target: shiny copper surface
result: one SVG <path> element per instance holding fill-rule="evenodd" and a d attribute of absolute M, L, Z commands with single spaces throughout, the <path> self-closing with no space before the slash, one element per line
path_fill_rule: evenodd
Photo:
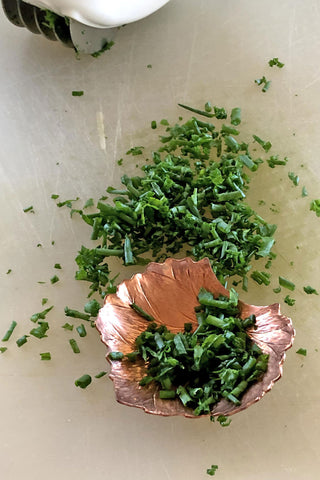
<path fill-rule="evenodd" d="M 153 316 L 158 324 L 164 324 L 173 332 L 181 331 L 187 321 L 197 325 L 194 308 L 198 304 L 197 297 L 199 291 L 202 286 L 216 295 L 228 293 L 215 276 L 207 259 L 196 262 L 189 258 L 178 260 L 169 258 L 163 263 L 150 263 L 144 273 L 136 275 L 120 284 L 116 294 L 108 295 L 96 321 L 96 326 L 100 333 L 102 341 L 106 344 L 108 351 L 120 351 L 127 354 L 135 349 L 134 343 L 137 336 L 147 328 L 148 321 L 144 319 L 131 308 L 130 304 L 134 302 L 149 314 Z M 212 415 L 230 415 L 245 409 L 262 398 L 262 397 L 282 375 L 282 368 L 285 357 L 285 351 L 292 346 L 295 333 L 290 319 L 280 313 L 279 303 L 268 306 L 252 306 L 239 301 L 241 318 L 245 318 L 251 314 L 256 314 L 256 329 L 248 332 L 251 337 L 269 357 L 268 369 L 263 378 L 251 386 L 244 395 L 240 406 L 236 406 L 224 399 L 214 406 Z M 122 361 L 111 361 L 110 378 L 113 380 L 117 401 L 123 404 L 144 409 L 148 413 L 166 416 L 173 415 L 183 415 L 187 417 L 194 417 L 192 410 L 183 406 L 179 400 L 162 400 L 158 398 L 158 387 L 151 384 L 147 387 L 139 387 L 139 382 L 146 372 L 145 363 L 141 360 L 133 363 L 126 359 Z"/>

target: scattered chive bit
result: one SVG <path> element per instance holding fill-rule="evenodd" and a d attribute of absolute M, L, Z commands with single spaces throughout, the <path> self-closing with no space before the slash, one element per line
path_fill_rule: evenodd
<path fill-rule="evenodd" d="M 231 419 L 224 415 L 219 415 L 217 418 L 217 420 L 220 424 L 222 427 L 226 427 L 230 425 L 232 421 Z M 210 420 L 211 422 L 215 422 L 216 418 L 212 415 L 210 415 Z"/>
<path fill-rule="evenodd" d="M 310 211 L 314 211 L 316 213 L 317 217 L 320 217 L 320 199 L 314 199 L 310 204 Z"/>
<path fill-rule="evenodd" d="M 39 320 L 43 320 L 45 319 L 47 314 L 53 309 L 53 306 L 50 307 L 46 309 L 41 312 L 35 313 L 30 317 L 30 320 L 35 323 L 39 321 Z"/>
<path fill-rule="evenodd" d="M 19 338 L 16 342 L 17 346 L 20 347 L 26 343 L 27 341 L 28 335 L 23 335 L 23 336 Z"/>
<path fill-rule="evenodd" d="M 270 59 L 268 63 L 270 67 L 277 66 L 279 68 L 283 68 L 283 67 L 285 64 L 279 61 L 278 57 L 273 57 L 275 58 Z"/>
<path fill-rule="evenodd" d="M 188 323 L 184 325 L 184 330 L 175 334 L 171 332 L 163 325 L 158 326 L 155 322 L 149 323 L 147 328 L 135 339 L 136 354 L 146 362 L 146 375 L 140 380 L 140 386 L 146 386 L 154 381 L 159 387 L 159 398 L 170 400 L 176 398 L 180 399 L 183 405 L 193 409 L 194 415 L 209 414 L 215 404 L 224 398 L 236 405 L 240 405 L 242 395 L 251 384 L 261 377 L 267 368 L 269 358 L 249 337 L 246 332 L 248 328 L 254 328 L 256 320 L 254 314 L 244 319 L 239 319 L 238 295 L 233 288 L 229 292 L 229 296 L 221 296 L 217 298 L 210 292 L 201 287 L 198 296 L 199 306 L 195 308 L 198 325 L 192 332 L 192 324 Z M 217 361 L 213 369 L 210 359 L 214 357 Z M 221 422 L 227 426 L 227 419 L 220 417 Z M 115 355 L 114 359 L 118 359 L 119 352 L 110 352 Z M 120 359 L 124 358 L 120 351 Z"/>
<path fill-rule="evenodd" d="M 96 376 L 95 374 L 95 378 L 99 379 L 100 378 L 101 378 L 107 374 L 107 373 L 106 371 L 103 371 L 99 372 Z"/>
<path fill-rule="evenodd" d="M 51 197 L 51 199 L 58 199 L 59 198 L 59 194 L 52 194 Z"/>
<path fill-rule="evenodd" d="M 55 241 L 53 240 L 52 239 L 51 245 L 55 245 Z"/>
<path fill-rule="evenodd" d="M 261 145 L 263 149 L 266 153 L 269 151 L 272 146 L 271 142 L 269 141 L 265 141 L 261 139 L 261 138 L 256 135 L 252 135 L 255 141 Z"/>
<path fill-rule="evenodd" d="M 42 247 L 42 245 L 43 244 L 39 243 L 35 246 L 40 247 Z"/>
<path fill-rule="evenodd" d="M 117 163 L 120 167 L 123 163 L 123 158 L 122 158 L 118 160 Z"/>
<path fill-rule="evenodd" d="M 46 361 L 51 360 L 51 353 L 49 352 L 43 352 L 45 353 L 40 353 L 41 360 Z"/>
<path fill-rule="evenodd" d="M 75 339 L 71 339 L 70 338 L 69 343 L 74 353 L 76 353 L 76 354 L 80 353 L 80 350 L 78 345 Z"/>
<path fill-rule="evenodd" d="M 55 269 L 62 269 L 62 268 L 60 264 L 61 263 L 56 263 L 54 266 Z"/>
<path fill-rule="evenodd" d="M 85 203 L 83 207 L 83 209 L 88 209 L 86 208 L 92 207 L 94 206 L 94 202 L 93 198 L 89 198 Z"/>
<path fill-rule="evenodd" d="M 277 294 L 281 292 L 281 287 L 279 286 L 275 288 L 274 287 L 273 292 Z"/>
<path fill-rule="evenodd" d="M 91 376 L 87 374 L 84 374 L 79 378 L 75 380 L 75 386 L 79 387 L 83 389 L 84 389 L 89 385 L 91 384 L 92 380 Z"/>
<path fill-rule="evenodd" d="M 169 126 L 169 123 L 167 119 L 162 119 L 160 122 L 161 125 L 165 126 Z"/>
<path fill-rule="evenodd" d="M 154 119 L 152 122 L 151 120 L 151 127 L 152 129 L 156 129 L 157 127 L 157 123 Z"/>
<path fill-rule="evenodd" d="M 210 102 L 208 102 L 210 101 L 206 102 L 204 107 L 206 112 L 210 112 L 208 113 L 212 112 L 212 106 Z"/>
<path fill-rule="evenodd" d="M 241 109 L 238 107 L 236 107 L 232 109 L 231 114 L 231 124 L 235 126 L 238 126 L 241 122 Z"/>
<path fill-rule="evenodd" d="M 66 323 L 61 327 L 64 328 L 66 330 L 73 331 L 74 326 L 72 324 Z"/>
<path fill-rule="evenodd" d="M 140 307 L 136 304 L 135 303 L 131 303 L 130 306 L 131 308 L 144 318 L 149 321 L 155 321 L 154 317 L 149 314 L 146 312 Z"/>
<path fill-rule="evenodd" d="M 218 468 L 218 465 L 211 465 L 211 467 L 207 469 L 206 473 L 211 476 L 214 476 Z"/>
<path fill-rule="evenodd" d="M 205 110 L 202 110 L 198 109 L 182 104 L 178 103 L 178 107 L 179 106 L 183 108 L 199 115 L 201 115 L 210 118 L 214 117 L 216 115 L 213 113 L 211 113 Z"/>
<path fill-rule="evenodd" d="M 76 318 L 88 321 L 90 320 L 90 315 L 77 311 L 79 310 L 71 309 L 66 306 L 64 310 L 65 314 L 67 317 Z"/>
<path fill-rule="evenodd" d="M 32 213 L 36 213 L 34 212 L 34 208 L 32 205 L 23 209 L 23 212 L 28 213 L 28 212 Z"/>
<path fill-rule="evenodd" d="M 65 206 L 69 208 L 72 208 L 73 203 L 79 200 L 79 197 L 74 198 L 76 199 L 68 199 L 64 201 L 60 202 L 59 202 L 56 204 L 58 208 L 61 208 Z"/>
<path fill-rule="evenodd" d="M 299 348 L 296 352 L 298 354 L 305 356 L 307 355 L 307 350 L 303 348 Z"/>
<path fill-rule="evenodd" d="M 43 307 L 48 301 L 48 298 L 42 298 L 41 303 Z"/>
<path fill-rule="evenodd" d="M 114 42 L 112 41 L 106 41 L 106 42 L 101 49 L 96 52 L 95 52 L 90 55 L 94 58 L 98 58 L 99 57 L 105 52 L 111 49 L 111 48 L 114 44 Z"/>
<path fill-rule="evenodd" d="M 11 270 L 13 269 L 9 268 L 6 273 L 7 274 L 9 274 L 13 271 Z"/>
<path fill-rule="evenodd" d="M 80 337 L 85 337 L 87 334 L 85 327 L 82 323 L 80 326 L 76 327 L 76 329 Z"/>
<path fill-rule="evenodd" d="M 122 352 L 115 351 L 108 353 L 108 358 L 109 356 L 110 360 L 118 361 L 123 359 L 124 355 Z"/>
<path fill-rule="evenodd" d="M 135 146 L 137 147 L 133 147 L 126 152 L 126 155 L 131 155 L 135 156 L 142 155 L 144 147 L 142 146 Z"/>
<path fill-rule="evenodd" d="M 9 340 L 14 330 L 17 325 L 17 322 L 13 321 L 12 322 L 9 328 L 5 334 L 2 339 L 3 342 L 5 342 Z"/>
<path fill-rule="evenodd" d="M 7 351 L 7 347 L 0 347 L 0 353 L 5 353 L 3 352 Z"/>
<path fill-rule="evenodd" d="M 33 328 L 29 333 L 39 339 L 41 339 L 47 337 L 46 333 L 49 328 L 49 326 L 48 322 L 43 321 L 39 321 L 38 323 L 38 327 Z"/>
<path fill-rule="evenodd" d="M 303 287 L 304 292 L 308 294 L 312 294 L 319 295 L 319 292 L 318 294 L 317 290 L 310 286 L 307 286 Z"/>
<path fill-rule="evenodd" d="M 292 181 L 295 186 L 298 186 L 299 183 L 299 179 L 300 180 L 298 175 L 296 175 L 292 172 L 288 172 L 288 178 Z"/>
<path fill-rule="evenodd" d="M 296 290 L 295 289 L 295 284 L 289 280 L 281 276 L 279 276 L 279 285 L 283 287 L 292 291 Z"/>
<path fill-rule="evenodd" d="M 54 275 L 54 276 L 50 278 L 50 280 L 51 284 L 55 284 L 56 283 L 60 280 L 58 276 L 56 275 Z"/>
<path fill-rule="evenodd" d="M 88 314 L 93 317 L 96 317 L 98 314 L 101 307 L 101 305 L 94 299 L 86 303 L 84 307 L 84 311 Z"/>
<path fill-rule="evenodd" d="M 301 196 L 304 197 L 308 196 L 308 194 L 307 190 L 305 186 L 302 187 Z"/>
<path fill-rule="evenodd" d="M 294 305 L 296 301 L 296 300 L 292 298 L 288 295 L 284 298 L 284 302 L 288 305 L 291 306 L 295 306 Z"/>
<path fill-rule="evenodd" d="M 255 80 L 254 82 L 259 86 L 263 85 L 262 86 L 262 92 L 266 92 L 270 87 L 271 83 L 271 81 L 268 81 L 264 75 L 263 77 Z"/>
<path fill-rule="evenodd" d="M 253 271 L 251 275 L 250 275 L 253 280 L 260 285 L 264 284 L 266 286 L 270 284 L 270 282 L 271 274 L 266 272 L 258 271 Z"/>
<path fill-rule="evenodd" d="M 72 96 L 76 97 L 77 95 L 77 97 L 82 96 L 84 95 L 84 91 L 83 90 L 79 91 L 74 90 L 73 92 L 72 90 Z"/>
<path fill-rule="evenodd" d="M 286 157 L 285 156 L 283 160 L 280 160 L 278 155 L 274 155 L 267 159 L 268 166 L 271 168 L 275 168 L 275 166 L 282 165 L 286 165 L 288 161 L 288 158 Z"/>
<path fill-rule="evenodd" d="M 149 69 L 153 68 L 152 67 L 152 64 L 148 64 L 147 67 Z"/>

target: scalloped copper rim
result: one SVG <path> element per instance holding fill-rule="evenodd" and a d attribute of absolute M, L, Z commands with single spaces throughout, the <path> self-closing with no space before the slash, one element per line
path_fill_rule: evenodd
<path fill-rule="evenodd" d="M 212 271 L 208 258 L 195 262 L 189 258 L 178 260 L 170 258 L 163 263 L 150 263 L 144 273 L 136 275 L 120 284 L 116 294 L 108 295 L 96 321 L 96 326 L 103 342 L 107 347 L 107 351 L 120 351 L 127 353 L 133 351 L 136 337 L 145 330 L 148 323 L 131 308 L 130 304 L 134 302 L 155 318 L 157 324 L 164 324 L 173 332 L 181 331 L 187 321 L 197 325 L 194 308 L 198 304 L 197 296 L 201 286 L 216 294 L 228 294 L 227 290 L 222 286 Z M 226 400 L 221 400 L 212 410 L 212 415 L 230 415 L 245 409 L 262 398 L 282 375 L 282 369 L 286 350 L 292 346 L 295 334 L 291 319 L 281 314 L 279 304 L 264 306 L 249 305 L 239 301 L 241 318 L 245 318 L 251 314 L 255 314 L 257 328 L 248 333 L 264 352 L 269 354 L 268 369 L 262 379 L 251 386 L 244 395 L 240 406 L 236 406 Z M 198 418 L 194 416 L 192 410 L 184 407 L 179 399 L 169 401 L 158 399 L 158 387 L 152 384 L 147 387 L 138 386 L 146 371 L 143 360 L 133 363 L 127 360 L 111 362 L 110 378 L 113 380 L 117 401 L 123 404 L 144 409 L 148 413 L 166 416 L 175 415 Z"/>

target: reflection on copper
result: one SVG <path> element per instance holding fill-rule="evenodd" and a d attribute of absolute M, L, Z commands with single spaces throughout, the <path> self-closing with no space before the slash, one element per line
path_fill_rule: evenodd
<path fill-rule="evenodd" d="M 197 325 L 194 309 L 198 303 L 197 296 L 201 286 L 217 295 L 228 295 L 228 291 L 223 287 L 214 274 L 207 258 L 195 262 L 189 258 L 178 260 L 170 258 L 163 263 L 150 263 L 144 273 L 136 275 L 120 284 L 116 294 L 108 295 L 96 321 L 96 325 L 102 340 L 107 346 L 107 354 L 111 351 L 120 351 L 126 354 L 135 350 L 135 338 L 147 328 L 148 322 L 131 308 L 130 304 L 135 303 L 154 318 L 158 324 L 164 324 L 174 333 L 181 331 L 187 321 Z M 243 395 L 240 406 L 236 406 L 224 398 L 214 406 L 211 414 L 215 416 L 222 415 L 230 415 L 245 409 L 262 398 L 281 376 L 286 350 L 292 346 L 295 333 L 291 319 L 281 314 L 279 304 L 264 306 L 249 305 L 239 301 L 240 313 L 241 318 L 245 318 L 252 314 L 256 315 L 256 329 L 248 330 L 249 335 L 269 357 L 268 369 L 262 378 L 251 386 Z M 140 387 L 139 382 L 146 372 L 146 366 L 142 359 L 133 363 L 126 359 L 122 361 L 111 361 L 110 378 L 113 380 L 117 401 L 123 404 L 144 409 L 148 413 L 166 416 L 173 415 L 183 415 L 187 417 L 195 417 L 192 410 L 183 406 L 179 399 L 171 400 L 161 400 L 158 396 L 158 387 L 152 383 L 147 387 Z"/>

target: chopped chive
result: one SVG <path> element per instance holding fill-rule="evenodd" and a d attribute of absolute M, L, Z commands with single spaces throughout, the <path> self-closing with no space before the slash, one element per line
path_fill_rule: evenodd
<path fill-rule="evenodd" d="M 6 273 L 6 274 L 10 274 L 12 271 L 12 269 L 8 269 Z"/>
<path fill-rule="evenodd" d="M 61 265 L 58 263 L 57 262 L 54 266 L 55 269 L 62 269 Z"/>
<path fill-rule="evenodd" d="M 254 140 L 261 145 L 265 152 L 268 152 L 272 146 L 272 145 L 269 141 L 265 141 L 261 139 L 261 138 L 256 135 L 253 135 Z"/>
<path fill-rule="evenodd" d="M 298 175 L 296 175 L 292 172 L 288 172 L 288 178 L 292 181 L 295 186 L 298 186 L 299 183 L 299 179 L 300 180 Z"/>
<path fill-rule="evenodd" d="M 16 342 L 17 346 L 20 347 L 26 343 L 27 341 L 28 335 L 23 335 L 23 336 L 19 338 Z"/>
<path fill-rule="evenodd" d="M 76 329 L 80 337 L 85 337 L 87 334 L 85 327 L 82 323 L 80 326 L 76 327 Z"/>
<path fill-rule="evenodd" d="M 142 154 L 143 152 L 144 147 L 142 146 L 135 146 L 137 147 L 133 147 L 126 152 L 126 155 L 130 155 L 137 156 Z"/>
<path fill-rule="evenodd" d="M 291 306 L 295 306 L 294 305 L 296 301 L 296 300 L 292 298 L 288 295 L 284 298 L 284 302 L 288 305 Z"/>
<path fill-rule="evenodd" d="M 289 280 L 281 276 L 279 276 L 279 285 L 283 287 L 292 291 L 296 290 L 295 289 L 295 284 Z"/>
<path fill-rule="evenodd" d="M 304 292 L 308 294 L 314 294 L 319 295 L 318 293 L 313 287 L 309 286 L 304 286 L 306 287 L 303 287 Z"/>
<path fill-rule="evenodd" d="M 74 326 L 68 323 L 66 323 L 61 327 L 64 328 L 66 330 L 72 331 L 74 327 Z"/>
<path fill-rule="evenodd" d="M 72 91 L 72 96 L 82 96 L 84 95 L 84 91 Z"/>
<path fill-rule="evenodd" d="M 277 66 L 279 68 L 283 68 L 283 67 L 285 64 L 279 61 L 278 57 L 273 57 L 275 58 L 270 59 L 268 63 L 270 67 Z"/>
<path fill-rule="evenodd" d="M 308 194 L 307 190 L 305 186 L 303 186 L 302 189 L 301 196 L 304 197 L 308 196 Z"/>
<path fill-rule="evenodd" d="M 70 309 L 70 308 L 66 306 L 64 310 L 66 316 L 73 318 L 76 318 L 88 321 L 90 320 L 90 315 L 78 311 L 74 309 Z"/>
<path fill-rule="evenodd" d="M 91 376 L 87 374 L 84 374 L 79 378 L 75 380 L 75 384 L 76 386 L 81 388 L 84 389 L 89 385 L 91 384 L 92 380 Z"/>
<path fill-rule="evenodd" d="M 151 321 L 151 322 L 155 320 L 153 316 L 150 315 L 146 312 L 140 307 L 135 303 L 133 302 L 134 303 L 130 304 L 130 307 L 138 313 L 144 318 L 149 321 Z"/>
<path fill-rule="evenodd" d="M 156 129 L 157 127 L 157 123 L 154 119 L 152 122 L 151 120 L 151 127 L 152 129 Z"/>
<path fill-rule="evenodd" d="M 279 286 L 275 288 L 274 287 L 273 292 L 277 294 L 281 292 L 281 287 Z"/>
<path fill-rule="evenodd" d="M 300 348 L 295 352 L 298 354 L 305 356 L 307 355 L 307 350 L 304 348 Z"/>
<path fill-rule="evenodd" d="M 209 101 L 205 103 L 205 111 L 210 113 L 212 110 L 212 106 L 210 102 Z"/>
<path fill-rule="evenodd" d="M 48 298 L 42 298 L 41 303 L 43 307 L 48 301 Z"/>
<path fill-rule="evenodd" d="M 231 124 L 235 126 L 238 126 L 241 122 L 241 109 L 238 107 L 236 107 L 232 109 L 231 114 Z"/>
<path fill-rule="evenodd" d="M 160 390 L 159 393 L 159 398 L 162 399 L 174 399 L 176 397 L 176 393 L 175 390 Z"/>
<path fill-rule="evenodd" d="M 30 320 L 35 323 L 40 320 L 44 320 L 45 319 L 47 314 L 53 309 L 53 306 L 50 307 L 46 309 L 41 312 L 35 313 L 30 317 Z"/>
<path fill-rule="evenodd" d="M 108 356 L 110 359 L 111 360 L 118 361 L 123 359 L 124 355 L 122 352 L 113 351 L 108 354 Z"/>
<path fill-rule="evenodd" d="M 107 374 L 107 373 L 106 371 L 102 371 L 96 375 L 95 374 L 95 378 L 99 379 L 100 378 L 101 378 Z"/>
<path fill-rule="evenodd" d="M 314 199 L 316 200 L 312 200 L 312 202 L 310 204 L 310 211 L 314 211 L 316 213 L 317 217 L 320 217 L 320 199 Z"/>
<path fill-rule="evenodd" d="M 92 207 L 94 206 L 94 202 L 93 198 L 89 198 L 85 203 L 83 207 L 83 209 L 88 209 L 86 208 Z"/>
<path fill-rule="evenodd" d="M 165 126 L 169 126 L 169 123 L 167 119 L 162 119 L 160 122 L 161 125 Z"/>
<path fill-rule="evenodd" d="M 218 469 L 218 465 L 211 465 L 211 467 L 207 469 L 206 473 L 211 476 L 214 476 L 217 469 Z"/>
<path fill-rule="evenodd" d="M 23 209 L 23 212 L 28 213 L 28 212 L 32 213 L 36 213 L 34 212 L 34 208 L 32 205 Z"/>
<path fill-rule="evenodd" d="M 5 353 L 3 352 L 7 351 L 7 347 L 0 347 L 0 353 Z"/>
<path fill-rule="evenodd" d="M 59 281 L 59 277 L 56 275 L 54 275 L 54 276 L 50 278 L 51 285 L 52 284 L 54 284 L 58 282 Z"/>
<path fill-rule="evenodd" d="M 200 110 L 186 105 L 178 103 L 178 107 L 179 106 L 194 113 L 207 117 L 211 118 L 215 116 L 215 114 L 213 113 L 211 113 L 205 110 Z"/>
<path fill-rule="evenodd" d="M 76 354 L 80 353 L 80 350 L 78 345 L 75 339 L 71 339 L 70 338 L 69 343 L 74 353 L 76 353 Z"/>
<path fill-rule="evenodd" d="M 45 353 L 40 353 L 41 360 L 46 361 L 51 360 L 51 353 L 49 352 L 43 352 Z"/>
<path fill-rule="evenodd" d="M 48 322 L 43 321 L 39 321 L 38 323 L 38 327 L 33 328 L 29 333 L 39 339 L 41 339 L 47 337 L 46 333 L 49 328 L 49 326 Z"/>
<path fill-rule="evenodd" d="M 59 198 L 59 194 L 52 194 L 51 197 L 51 199 L 58 199 Z"/>
<path fill-rule="evenodd" d="M 17 325 L 17 322 L 13 321 L 12 322 L 9 328 L 5 334 L 2 339 L 3 342 L 5 342 L 9 340 L 14 330 Z"/>
<path fill-rule="evenodd" d="M 270 283 L 270 279 L 271 275 L 269 273 L 260 271 L 253 271 L 251 275 L 251 278 L 260 285 L 264 284 L 265 285 L 269 285 Z"/>
<path fill-rule="evenodd" d="M 84 311 L 92 317 L 96 317 L 98 314 L 101 307 L 101 305 L 94 299 L 86 303 L 84 307 Z"/>

